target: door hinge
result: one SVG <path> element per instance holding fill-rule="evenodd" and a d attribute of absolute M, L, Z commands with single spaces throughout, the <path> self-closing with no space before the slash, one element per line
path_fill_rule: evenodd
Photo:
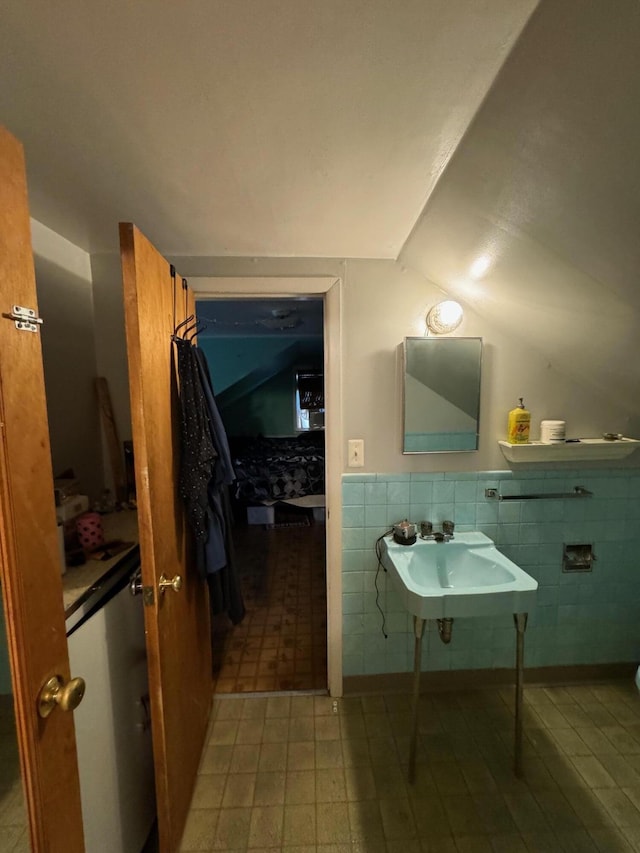
<path fill-rule="evenodd" d="M 14 304 L 10 313 L 3 313 L 1 317 L 14 321 L 17 329 L 23 331 L 38 332 L 38 326 L 43 324 L 42 318 L 38 317 L 35 310 Z"/>
<path fill-rule="evenodd" d="M 143 606 L 153 606 L 155 601 L 154 588 L 153 586 L 143 586 L 142 590 L 143 600 Z"/>

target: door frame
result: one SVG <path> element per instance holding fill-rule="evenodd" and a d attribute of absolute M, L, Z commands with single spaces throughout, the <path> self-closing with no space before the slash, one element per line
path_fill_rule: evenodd
<path fill-rule="evenodd" d="M 331 697 L 341 697 L 343 690 L 342 651 L 342 548 L 341 544 L 342 514 L 342 499 L 341 480 L 343 468 L 341 342 L 342 280 L 335 276 L 273 277 L 266 276 L 246 277 L 199 277 L 189 276 L 189 283 L 196 299 L 228 298 L 237 299 L 291 298 L 312 296 L 322 299 L 324 304 L 323 320 L 325 397 L 325 454 L 327 627 L 327 653 L 328 687 Z"/>

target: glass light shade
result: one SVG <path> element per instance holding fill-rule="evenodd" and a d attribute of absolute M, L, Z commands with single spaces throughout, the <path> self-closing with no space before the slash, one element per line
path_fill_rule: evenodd
<path fill-rule="evenodd" d="M 461 324 L 463 317 L 463 309 L 459 303 L 451 300 L 446 300 L 431 308 L 427 315 L 426 322 L 429 331 L 435 334 L 445 334 L 453 331 Z"/>

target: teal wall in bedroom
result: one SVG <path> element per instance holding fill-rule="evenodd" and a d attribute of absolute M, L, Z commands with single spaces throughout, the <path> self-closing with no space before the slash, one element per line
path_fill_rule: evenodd
<path fill-rule="evenodd" d="M 0 588 L 0 695 L 12 693 L 11 678 L 7 640 L 2 597 L 2 592 Z"/>
<path fill-rule="evenodd" d="M 295 434 L 295 372 L 299 369 L 323 369 L 323 337 L 225 337 L 215 338 L 200 337 L 199 344 L 206 356 L 225 428 L 229 436 L 289 436 Z M 229 393 L 236 384 L 247 380 L 254 372 L 262 374 L 259 384 L 228 405 L 224 403 L 225 392 Z"/>

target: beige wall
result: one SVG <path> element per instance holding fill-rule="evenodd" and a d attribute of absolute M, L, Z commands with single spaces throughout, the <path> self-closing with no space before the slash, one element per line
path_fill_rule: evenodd
<path fill-rule="evenodd" d="M 125 330 L 121 265 L 119 254 L 98 254 L 91 257 L 95 318 L 95 339 L 96 361 L 100 375 L 106 378 L 109 387 L 120 443 L 131 439 L 131 424 Z M 104 471 L 105 482 L 113 490 L 113 479 L 109 463 L 108 451 L 105 445 L 103 452 L 105 466 Z"/>
<path fill-rule="evenodd" d="M 336 275 L 343 279 L 342 346 L 343 423 L 342 436 L 346 460 L 346 442 L 351 437 L 365 440 L 365 469 L 348 469 L 344 471 L 384 472 L 493 470 L 508 468 L 496 441 L 505 437 L 508 411 L 516 405 L 518 396 L 523 396 L 532 413 L 532 438 L 538 438 L 540 419 L 565 418 L 569 437 L 595 437 L 608 430 L 636 437 L 640 434 L 640 423 L 631 420 L 623 400 L 616 410 L 550 364 L 543 354 L 521 344 L 518 327 L 508 336 L 467 307 L 463 323 L 455 335 L 483 337 L 483 363 L 479 452 L 404 456 L 401 451 L 401 386 L 399 347 L 404 337 L 423 334 L 426 311 L 447 295 L 423 276 L 392 261 L 370 260 L 292 259 L 173 258 L 180 272 L 188 277 L 211 275 L 247 277 L 268 276 Z M 631 463 L 640 464 L 632 455 Z"/>
<path fill-rule="evenodd" d="M 99 497 L 103 487 L 103 468 L 99 416 L 93 383 L 97 372 L 94 344 L 94 325 L 93 298 L 89 256 L 84 252 L 49 229 L 32 220 L 32 233 L 39 311 L 44 320 L 41 333 L 53 470 L 55 475 L 71 467 L 80 481 L 80 489 L 93 500 Z"/>
<path fill-rule="evenodd" d="M 508 468 L 496 442 L 505 437 L 507 414 L 521 395 L 532 412 L 532 438 L 538 438 L 541 418 L 565 418 L 569 437 L 595 437 L 608 430 L 636 437 L 640 435 L 640 423 L 631 419 L 623 401 L 618 409 L 593 397 L 593 393 L 554 367 L 543 354 L 521 344 L 517 328 L 508 336 L 467 308 L 463 323 L 455 335 L 483 337 L 483 362 L 479 451 L 469 453 L 410 455 L 401 454 L 401 381 L 399 365 L 399 347 L 404 337 L 423 334 L 426 310 L 446 296 L 442 290 L 418 273 L 404 268 L 396 262 L 379 260 L 184 258 L 171 258 L 182 276 L 295 276 L 334 275 L 342 278 L 342 346 L 343 420 L 342 437 L 345 461 L 347 439 L 360 437 L 365 443 L 365 469 L 343 469 L 347 471 L 385 472 L 494 470 Z M 131 437 L 119 260 L 116 255 L 99 255 L 92 258 L 96 315 L 96 346 L 99 369 L 110 381 L 121 438 Z M 640 464 L 637 453 L 621 464 Z"/>
<path fill-rule="evenodd" d="M 507 412 L 517 404 L 517 398 L 522 395 L 532 413 L 532 439 L 539 438 L 539 420 L 546 418 L 566 419 L 569 437 L 596 437 L 605 431 L 621 432 L 636 437 L 640 432 L 640 423 L 630 421 L 627 408 L 621 404 L 617 410 L 593 397 L 591 390 L 582 387 L 550 364 L 543 354 L 521 344 L 517 327 L 509 337 L 467 308 L 463 323 L 455 335 L 483 337 L 483 357 L 479 452 L 468 453 L 403 456 L 401 452 L 401 389 L 398 347 L 405 336 L 423 334 L 426 309 L 444 297 L 443 292 L 420 275 L 393 262 L 373 261 L 348 261 L 344 297 L 343 368 L 344 410 L 344 438 L 363 438 L 365 442 L 365 470 L 386 472 L 491 470 L 508 468 L 496 442 L 506 437 Z"/>

